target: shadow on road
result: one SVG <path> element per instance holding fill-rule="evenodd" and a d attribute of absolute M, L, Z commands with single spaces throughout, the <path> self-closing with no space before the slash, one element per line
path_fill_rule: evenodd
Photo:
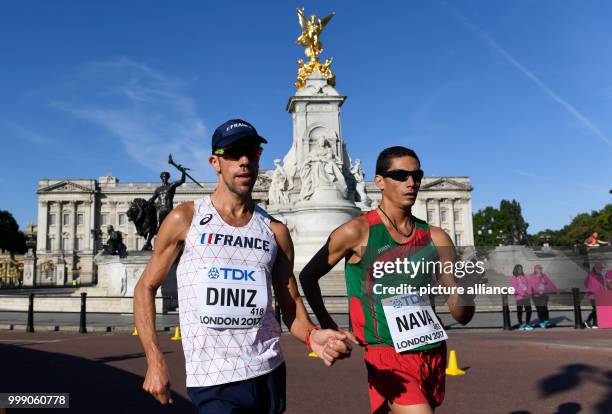
<path fill-rule="evenodd" d="M 143 377 L 108 365 L 100 361 L 94 361 L 64 354 L 45 352 L 17 346 L 0 344 L 0 354 L 2 358 L 2 375 L 0 375 L 0 391 L 5 392 L 70 392 L 70 411 L 80 413 L 194 413 L 195 409 L 191 402 L 173 392 L 174 405 L 167 407 L 163 407 L 142 390 Z M 19 409 L 18 414 L 30 412 L 41 413 L 41 409 Z M 121 358 L 132 358 L 136 356 L 125 355 Z M 15 411 L 8 409 L 8 414 Z"/>
<path fill-rule="evenodd" d="M 565 392 L 579 386 L 586 378 L 586 375 L 595 373 L 598 368 L 585 364 L 570 364 L 562 367 L 560 372 L 546 377 L 539 381 L 539 385 L 540 393 L 545 397 L 549 397 L 559 393 Z"/>
<path fill-rule="evenodd" d="M 596 366 L 585 364 L 570 364 L 562 367 L 559 373 L 546 377 L 539 381 L 540 392 L 545 398 L 574 389 L 585 382 L 592 382 L 601 385 L 608 390 L 605 397 L 594 405 L 595 413 L 600 414 L 608 414 L 612 413 L 612 371 L 605 371 Z M 577 403 L 567 403 L 560 406 L 557 414 L 575 414 L 581 412 L 581 406 Z"/>

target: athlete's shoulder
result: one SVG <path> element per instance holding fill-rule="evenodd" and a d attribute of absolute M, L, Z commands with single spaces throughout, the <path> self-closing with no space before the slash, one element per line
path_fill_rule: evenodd
<path fill-rule="evenodd" d="M 433 225 L 429 225 L 430 233 L 432 240 L 436 246 L 452 246 L 454 245 L 449 235 L 441 228 Z"/>
<path fill-rule="evenodd" d="M 165 217 L 157 235 L 157 240 L 178 241 L 185 240 L 192 222 L 194 213 L 194 202 L 186 202 L 180 204 L 176 207 Z"/>
<path fill-rule="evenodd" d="M 270 221 L 270 228 L 278 242 L 281 238 L 281 240 L 291 240 L 290 232 L 286 224 L 285 224 L 279 220 L 265 212 L 265 210 L 261 210 L 266 213 Z"/>
<path fill-rule="evenodd" d="M 195 213 L 195 201 L 187 201 L 189 202 L 184 202 L 175 207 L 170 214 L 176 216 L 176 218 L 184 220 L 184 219 L 188 219 L 190 223 Z"/>
<path fill-rule="evenodd" d="M 289 236 L 290 238 L 290 233 L 288 228 L 287 225 L 272 216 L 268 216 L 270 220 L 270 227 L 275 235 L 278 236 Z"/>
<path fill-rule="evenodd" d="M 369 230 L 370 224 L 365 214 L 361 216 L 354 218 L 340 226 L 333 231 L 331 236 L 337 239 L 341 239 L 342 241 L 351 245 L 355 243 L 362 243 L 364 238 L 367 238 Z"/>

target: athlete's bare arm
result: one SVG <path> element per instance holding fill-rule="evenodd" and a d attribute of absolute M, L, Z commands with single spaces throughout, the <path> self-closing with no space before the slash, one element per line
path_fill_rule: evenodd
<path fill-rule="evenodd" d="M 456 260 L 455 247 L 451 239 L 445 231 L 438 227 L 430 225 L 430 229 L 431 237 L 438 251 L 439 259 L 442 264 L 449 262 L 455 263 Z M 475 304 L 466 302 L 467 294 L 462 298 L 456 293 L 447 296 L 447 302 L 451 315 L 455 320 L 463 325 L 467 324 L 472 319 L 475 309 Z M 443 273 L 438 276 L 438 281 L 442 286 L 451 287 L 457 286 L 453 273 Z M 442 266 L 443 270 L 447 266 Z"/>
<path fill-rule="evenodd" d="M 365 218 L 359 217 L 342 225 L 332 232 L 326 243 L 309 262 L 300 273 L 300 282 L 308 302 L 323 328 L 339 329 L 337 325 L 325 307 L 319 284 L 319 279 L 329 272 L 341 259 L 345 258 L 351 263 L 357 263 L 361 258 L 361 247 L 367 244 L 369 226 Z"/>
<path fill-rule="evenodd" d="M 273 287 L 280 306 L 283 320 L 293 336 L 305 343 L 310 329 L 314 326 L 309 317 L 301 298 L 293 272 L 294 256 L 294 250 L 289 231 L 285 225 L 277 221 L 273 220 L 271 224 L 278 246 L 278 251 L 272 274 Z M 336 359 L 340 359 L 349 355 L 351 348 L 350 344 L 344 342 L 346 335 L 330 329 L 311 331 L 310 336 L 311 349 L 322 359 L 327 366 L 331 366 Z"/>
<path fill-rule="evenodd" d="M 134 290 L 134 317 L 140 340 L 145 352 L 148 366 L 143 388 L 163 404 L 171 403 L 169 374 L 163 354 L 160 349 L 155 327 L 155 304 L 154 300 L 157 290 L 164 281 L 171 266 L 179 254 L 190 227 L 194 212 L 194 206 L 191 202 L 179 205 L 169 213 L 158 232 L 153 254 Z"/>

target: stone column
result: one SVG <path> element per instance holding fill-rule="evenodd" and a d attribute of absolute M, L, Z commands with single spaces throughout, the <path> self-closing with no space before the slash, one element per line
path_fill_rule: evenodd
<path fill-rule="evenodd" d="M 84 222 L 83 226 L 84 230 L 83 239 L 83 246 L 82 250 L 89 251 L 93 249 L 92 244 L 91 230 L 93 229 L 92 220 L 92 210 L 93 210 L 91 201 L 84 201 L 82 204 L 83 208 Z"/>
<path fill-rule="evenodd" d="M 63 241 L 63 234 L 62 236 L 63 228 L 63 203 L 64 202 L 60 201 L 56 204 L 58 204 L 58 233 L 57 231 L 58 237 L 58 250 L 64 250 Z"/>
<path fill-rule="evenodd" d="M 469 246 L 467 245 L 474 246 L 473 224 L 472 217 L 472 212 L 471 197 L 462 198 L 465 207 L 463 208 L 465 221 L 463 219 L 464 235 L 464 245 Z"/>
<path fill-rule="evenodd" d="M 96 205 L 97 205 L 96 201 L 95 196 L 92 196 L 90 207 L 89 216 L 89 230 L 95 229 L 98 223 L 96 223 Z M 93 235 L 92 237 L 91 232 L 89 232 L 88 240 L 89 240 L 90 249 L 94 252 L 96 251 L 96 246 L 94 245 L 95 241 L 93 239 Z"/>
<path fill-rule="evenodd" d="M 31 287 L 35 286 L 36 282 L 36 256 L 31 249 L 24 255 L 24 266 L 23 287 Z"/>
<path fill-rule="evenodd" d="M 56 263 L 56 271 L 55 284 L 59 286 L 64 286 L 66 283 L 66 262 L 63 254 L 62 254 L 57 258 Z"/>
<path fill-rule="evenodd" d="M 436 201 L 437 215 L 438 219 L 438 223 L 436 224 L 442 228 L 441 212 L 440 205 L 441 200 L 438 198 L 436 198 L 435 201 Z"/>
<path fill-rule="evenodd" d="M 111 209 L 109 223 L 111 225 L 117 230 L 119 230 L 118 228 L 117 215 L 117 202 L 115 201 L 110 201 L 109 204 Z"/>
<path fill-rule="evenodd" d="M 37 249 L 38 254 L 44 254 L 47 249 L 47 241 L 49 234 L 48 222 L 49 206 L 49 202 L 45 201 L 40 201 L 38 207 L 38 215 L 37 246 L 36 251 Z"/>
<path fill-rule="evenodd" d="M 455 236 L 456 236 L 456 232 L 454 216 L 454 204 L 455 200 L 454 198 L 450 198 L 450 205 L 449 218 L 451 222 L 451 227 L 450 229 L 452 234 L 451 235 L 451 240 L 455 243 L 456 243 Z"/>
<path fill-rule="evenodd" d="M 76 250 L 77 245 L 76 240 L 77 242 L 77 229 L 78 225 L 77 222 L 78 212 L 77 210 L 78 206 L 78 202 L 75 200 L 71 202 L 73 213 L 72 217 L 73 219 L 73 223 L 72 227 L 73 231 L 72 238 L 72 244 L 71 249 L 73 254 L 72 255 L 71 267 L 70 272 L 67 272 L 66 283 L 69 285 L 71 285 L 74 278 L 74 272 L 76 268 L 77 252 L 77 248 Z M 79 247 L 82 248 L 82 246 Z"/>
<path fill-rule="evenodd" d="M 72 247 L 71 251 L 76 251 L 77 228 L 77 205 L 78 207 L 77 201 L 72 201 L 71 203 L 73 211 L 73 222 Z"/>

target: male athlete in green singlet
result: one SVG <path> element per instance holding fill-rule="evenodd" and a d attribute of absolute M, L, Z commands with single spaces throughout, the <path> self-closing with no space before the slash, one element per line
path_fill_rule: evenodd
<path fill-rule="evenodd" d="M 382 275 L 373 273 L 377 261 L 394 262 L 396 258 L 404 258 L 413 264 L 437 261 L 444 263 L 455 261 L 454 245 L 448 235 L 441 229 L 412 216 L 411 209 L 415 202 L 423 175 L 417 153 L 404 147 L 397 146 L 383 150 L 377 159 L 375 183 L 383 194 L 378 208 L 348 222 L 336 229 L 323 247 L 306 266 L 300 274 L 300 280 L 308 301 L 323 327 L 338 328 L 324 306 L 318 281 L 342 259 L 346 258 L 345 271 L 352 326 L 356 342 L 366 347 L 364 358 L 368 369 L 368 381 L 372 413 L 417 414 L 430 414 L 444 399 L 446 348 L 444 340 L 447 336 L 430 306 L 428 299 L 414 295 L 381 293 L 382 289 L 409 285 L 416 288 L 430 284 L 433 275 L 442 286 L 456 286 L 453 273 L 433 272 L 422 269 L 411 277 L 396 271 Z M 458 294 L 447 296 L 447 303 L 454 319 L 463 324 L 469 323 L 475 307 L 461 303 Z"/>

